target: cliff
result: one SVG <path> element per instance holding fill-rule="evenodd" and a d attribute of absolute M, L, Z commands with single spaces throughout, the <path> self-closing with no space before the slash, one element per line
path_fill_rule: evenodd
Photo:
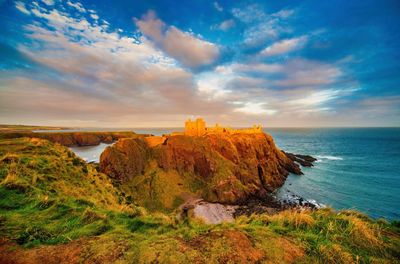
<path fill-rule="evenodd" d="M 107 148 L 100 157 L 100 165 L 101 171 L 108 175 L 123 186 L 127 193 L 140 200 L 145 200 L 144 204 L 158 204 L 162 207 L 170 208 L 176 206 L 178 202 L 188 196 L 200 197 L 208 201 L 234 204 L 242 202 L 251 197 L 263 197 L 268 193 L 283 185 L 286 178 L 289 173 L 301 174 L 301 168 L 276 147 L 271 136 L 264 133 L 252 134 L 240 133 L 231 135 L 215 133 L 200 137 L 182 136 L 168 136 L 163 144 L 151 147 L 142 138 L 130 139 L 122 139 L 112 146 Z"/>
<path fill-rule="evenodd" d="M 0 139 L 9 139 L 25 137 L 32 138 L 39 138 L 48 140 L 54 143 L 58 143 L 65 146 L 88 146 L 97 145 L 101 143 L 111 143 L 121 138 L 134 137 L 142 136 L 130 131 L 122 131 L 120 132 L 37 132 L 6 132 L 0 133 Z"/>

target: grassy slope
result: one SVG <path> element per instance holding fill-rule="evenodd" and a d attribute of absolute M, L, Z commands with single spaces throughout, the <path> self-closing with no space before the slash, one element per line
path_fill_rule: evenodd
<path fill-rule="evenodd" d="M 163 263 L 249 263 L 259 261 L 269 263 L 324 263 L 328 262 L 341 263 L 396 263 L 400 257 L 400 236 L 399 228 L 384 221 L 373 221 L 367 217 L 356 212 L 344 211 L 338 213 L 328 209 L 314 212 L 301 212 L 287 211 L 271 216 L 263 215 L 238 218 L 235 223 L 210 226 L 192 219 L 177 220 L 174 214 L 146 213 L 146 210 L 131 203 L 109 180 L 106 175 L 97 172 L 94 166 L 86 164 L 63 146 L 53 144 L 45 140 L 24 138 L 9 140 L 0 140 L 0 237 L 7 240 L 6 249 L 0 247 L 0 260 L 18 258 L 29 258 L 31 252 L 36 251 L 36 258 L 30 259 L 41 263 L 40 256 L 73 252 L 76 258 L 66 257 L 60 261 L 71 262 L 85 260 L 89 262 L 148 263 L 153 261 Z M 10 242 L 15 242 L 20 245 L 15 246 Z"/>

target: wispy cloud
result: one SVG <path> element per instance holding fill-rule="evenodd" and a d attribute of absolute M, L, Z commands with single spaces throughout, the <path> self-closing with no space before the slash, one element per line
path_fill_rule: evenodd
<path fill-rule="evenodd" d="M 74 3 L 69 0 L 66 1 L 67 5 L 69 5 L 69 6 L 74 8 L 78 11 L 83 13 L 87 11 L 86 10 L 81 3 L 77 2 Z"/>
<path fill-rule="evenodd" d="M 26 8 L 24 3 L 19 1 L 17 1 L 15 7 L 20 11 L 25 14 L 30 15 L 30 13 Z"/>
<path fill-rule="evenodd" d="M 90 14 L 90 17 L 96 20 L 100 19 L 99 18 L 99 16 L 95 14 Z"/>
<path fill-rule="evenodd" d="M 54 4 L 54 0 L 42 0 L 42 2 L 49 6 L 55 5 Z"/>
<path fill-rule="evenodd" d="M 290 27 L 285 21 L 294 14 L 294 10 L 283 9 L 275 13 L 267 14 L 262 6 L 258 4 L 253 4 L 251 5 L 243 6 L 231 9 L 232 15 L 240 21 L 246 24 L 247 26 L 244 32 L 244 44 L 251 46 L 256 46 L 264 44 L 267 40 L 276 38 L 282 33 L 286 33 L 291 31 Z"/>
<path fill-rule="evenodd" d="M 276 80 L 274 83 L 277 85 L 284 87 L 289 87 L 316 86 L 321 86 L 331 84 L 338 80 L 339 77 L 343 74 L 340 68 L 335 65 L 329 64 L 320 63 L 320 62 L 301 59 L 294 59 L 287 62 L 284 68 L 286 74 L 286 78 L 280 80 Z"/>
<path fill-rule="evenodd" d="M 278 110 L 265 108 L 266 104 L 265 103 L 253 102 L 255 103 L 248 102 L 243 105 L 243 106 L 236 109 L 234 110 L 237 112 L 241 112 L 246 114 L 259 115 L 274 115 L 277 111 Z"/>
<path fill-rule="evenodd" d="M 213 4 L 214 7 L 217 11 L 222 12 L 223 11 L 223 7 L 217 2 L 215 1 Z"/>
<path fill-rule="evenodd" d="M 226 20 L 222 22 L 218 25 L 218 29 L 223 30 L 221 31 L 226 31 L 230 29 L 235 26 L 235 21 L 233 19 L 230 19 Z"/>
<path fill-rule="evenodd" d="M 285 54 L 289 52 L 297 50 L 303 48 L 307 41 L 307 36 L 302 36 L 296 38 L 286 39 L 276 42 L 266 48 L 260 52 L 261 55 L 266 56 L 271 56 Z"/>

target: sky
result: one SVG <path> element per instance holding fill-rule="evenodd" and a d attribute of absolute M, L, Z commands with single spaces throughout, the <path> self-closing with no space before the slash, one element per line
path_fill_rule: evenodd
<path fill-rule="evenodd" d="M 216 1 L 194 0 L 187 1 L 125 0 L 44 0 L 24 1 L 0 0 L 0 123 L 86 127 L 180 127 L 187 118 L 203 117 L 207 123 L 235 126 L 258 124 L 269 127 L 396 126 L 400 126 L 400 4 L 399 0 L 305 1 Z"/>

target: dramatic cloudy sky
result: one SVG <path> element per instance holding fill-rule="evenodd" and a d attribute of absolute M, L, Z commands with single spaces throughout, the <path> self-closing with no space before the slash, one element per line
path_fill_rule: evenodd
<path fill-rule="evenodd" d="M 268 126 L 400 126 L 400 4 L 399 0 L 291 1 L 216 1 L 194 0 L 187 1 L 127 0 L 44 0 L 24 1 L 0 0 L 0 123 L 101 127 L 125 127 L 180 126 L 186 118 L 202 116 L 210 123 L 217 122 L 234 126 L 245 126 L 258 122 Z"/>

